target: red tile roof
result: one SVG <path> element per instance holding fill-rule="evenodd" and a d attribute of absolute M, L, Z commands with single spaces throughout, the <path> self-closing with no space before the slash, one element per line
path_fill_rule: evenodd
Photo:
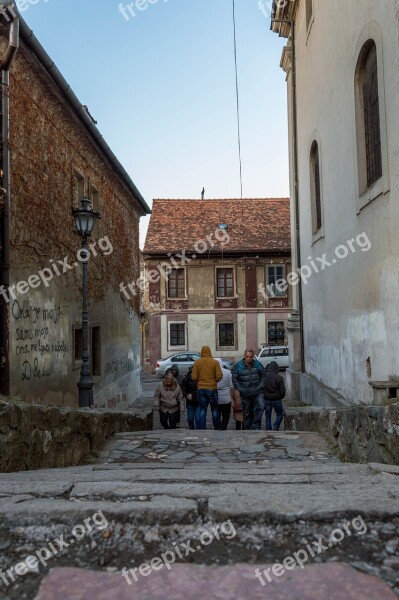
<path fill-rule="evenodd" d="M 144 248 L 145 254 L 166 254 L 170 252 L 178 252 L 184 249 L 188 252 L 194 251 L 194 246 L 198 240 L 206 240 L 206 236 L 214 234 L 219 224 L 227 224 L 230 241 L 224 248 L 224 252 L 268 252 L 272 251 L 289 252 L 291 248 L 290 225 L 290 203 L 288 198 L 265 198 L 261 199 L 245 199 L 171 200 L 154 199 L 151 217 Z M 221 247 L 218 241 L 210 252 L 215 253 L 220 252 Z"/>

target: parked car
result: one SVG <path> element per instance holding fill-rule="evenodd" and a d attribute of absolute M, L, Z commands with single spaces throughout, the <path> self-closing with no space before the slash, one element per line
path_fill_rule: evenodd
<path fill-rule="evenodd" d="M 192 366 L 197 359 L 201 358 L 200 353 L 194 352 L 185 352 L 183 353 L 175 354 L 165 359 L 158 359 L 156 367 L 156 375 L 163 377 L 168 369 L 177 364 L 180 374 L 185 375 L 188 371 L 190 366 Z M 223 363 L 226 368 L 231 369 L 234 363 L 227 361 L 223 360 Z"/>
<path fill-rule="evenodd" d="M 280 346 L 267 346 L 260 348 L 256 357 L 262 364 L 265 368 L 271 361 L 276 361 L 280 369 L 284 369 L 288 368 L 289 364 L 289 357 L 288 346 L 284 345 Z"/>
<path fill-rule="evenodd" d="M 192 366 L 197 359 L 201 358 L 200 354 L 196 352 L 185 352 L 181 353 L 175 354 L 165 359 L 161 359 L 157 361 L 156 370 L 156 374 L 159 376 L 164 377 L 167 370 L 173 366 L 178 366 L 180 374 L 186 374 L 188 371 L 190 366 Z"/>

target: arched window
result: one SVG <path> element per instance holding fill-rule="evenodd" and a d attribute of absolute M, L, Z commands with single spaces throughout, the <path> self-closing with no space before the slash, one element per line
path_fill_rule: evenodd
<path fill-rule="evenodd" d="M 322 207 L 321 192 L 320 169 L 319 149 L 317 141 L 314 140 L 311 147 L 310 156 L 310 172 L 311 188 L 312 220 L 312 231 L 315 235 L 322 227 Z"/>
<path fill-rule="evenodd" d="M 355 76 L 358 141 L 359 175 L 360 190 L 362 194 L 375 183 L 382 175 L 381 130 L 380 122 L 377 50 L 374 40 L 368 40 L 364 45 L 360 53 Z"/>

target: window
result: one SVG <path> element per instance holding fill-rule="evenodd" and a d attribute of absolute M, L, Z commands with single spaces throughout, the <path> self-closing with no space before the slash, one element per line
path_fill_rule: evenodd
<path fill-rule="evenodd" d="M 313 15 L 313 0 L 306 0 L 306 30 L 308 31 L 309 28 L 311 24 Z"/>
<path fill-rule="evenodd" d="M 74 335 L 74 362 L 78 362 L 82 360 L 83 343 L 82 328 L 76 327 L 75 327 L 73 331 Z"/>
<path fill-rule="evenodd" d="M 367 176 L 367 186 L 369 187 L 382 176 L 381 140 L 380 131 L 379 105 L 378 84 L 377 59 L 377 52 L 374 42 L 370 47 L 364 65 L 364 69 L 362 85 L 364 108 L 365 138 L 366 150 Z"/>
<path fill-rule="evenodd" d="M 179 354 L 181 355 L 177 355 L 172 358 L 171 361 L 173 363 L 191 362 L 190 360 L 190 356 L 186 354 Z"/>
<path fill-rule="evenodd" d="M 274 265 L 272 266 L 267 266 L 267 283 L 268 297 L 284 297 L 287 295 L 287 291 L 282 288 L 286 287 L 280 280 L 285 280 L 285 265 Z"/>
<path fill-rule="evenodd" d="M 217 274 L 217 298 L 229 298 L 234 296 L 234 275 L 233 268 L 217 268 L 216 272 Z"/>
<path fill-rule="evenodd" d="M 79 171 L 75 170 L 73 177 L 73 203 L 75 208 L 79 207 L 81 202 L 85 195 L 85 182 L 84 177 Z"/>
<path fill-rule="evenodd" d="M 235 347 L 235 328 L 234 323 L 218 323 L 218 347 Z"/>
<path fill-rule="evenodd" d="M 314 141 L 311 148 L 310 159 L 311 188 L 312 222 L 312 229 L 314 235 L 322 228 L 322 216 L 321 193 L 320 173 L 319 150 L 317 141 Z"/>
<path fill-rule="evenodd" d="M 374 40 L 368 40 L 364 45 L 360 53 L 356 70 L 355 83 L 357 132 L 360 194 L 363 194 L 377 182 L 382 177 L 382 154 L 381 145 L 380 104 L 378 78 L 377 49 Z"/>
<path fill-rule="evenodd" d="M 169 348 L 173 348 L 184 347 L 186 346 L 186 322 L 169 322 Z M 187 360 L 187 355 L 180 355 L 186 357 L 180 360 Z"/>
<path fill-rule="evenodd" d="M 90 198 L 89 198 L 91 202 L 93 210 L 97 212 L 100 212 L 100 204 L 99 193 L 94 187 L 90 186 Z"/>
<path fill-rule="evenodd" d="M 177 298 L 185 298 L 185 269 L 173 269 L 171 273 L 168 276 L 168 298 L 174 299 Z"/>
<path fill-rule="evenodd" d="M 91 336 L 91 341 L 90 346 L 91 352 L 90 351 L 91 374 L 94 376 L 101 376 L 101 339 L 100 326 L 91 326 L 90 330 Z"/>
<path fill-rule="evenodd" d="M 100 326 L 90 325 L 89 334 L 89 348 L 90 370 L 90 374 L 93 376 L 101 376 L 101 337 Z M 74 326 L 73 331 L 74 357 L 75 363 L 81 363 L 82 359 L 83 345 L 83 341 L 82 326 Z"/>
<path fill-rule="evenodd" d="M 273 322 L 269 321 L 268 324 L 268 345 L 279 345 L 284 344 L 285 336 L 285 331 L 284 322 L 279 321 L 277 322 Z"/>

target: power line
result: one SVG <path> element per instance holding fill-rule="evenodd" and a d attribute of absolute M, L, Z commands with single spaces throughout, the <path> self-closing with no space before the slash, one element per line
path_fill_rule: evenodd
<path fill-rule="evenodd" d="M 236 90 L 237 116 L 238 134 L 238 147 L 239 159 L 240 177 L 241 199 L 243 198 L 242 168 L 241 147 L 240 121 L 239 96 L 238 76 L 237 53 L 236 27 L 235 4 L 235 0 L 232 0 L 233 14 L 234 41 L 234 56 L 235 68 Z"/>

